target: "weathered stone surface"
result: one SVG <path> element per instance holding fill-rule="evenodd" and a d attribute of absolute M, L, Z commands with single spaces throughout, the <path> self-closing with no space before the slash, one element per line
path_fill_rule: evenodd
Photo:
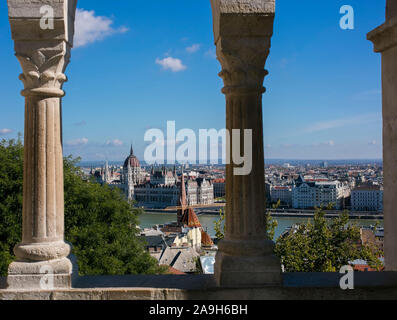
<path fill-rule="evenodd" d="M 223 92 L 226 96 L 226 127 L 229 132 L 240 130 L 240 146 L 244 149 L 243 135 L 246 129 L 252 131 L 252 168 L 251 173 L 240 175 L 235 172 L 240 168 L 233 163 L 226 165 L 226 230 L 225 239 L 220 242 L 215 265 L 215 276 L 219 285 L 223 287 L 247 287 L 261 285 L 273 285 L 281 283 L 281 267 L 279 259 L 273 255 L 273 244 L 272 240 L 266 240 L 266 231 L 264 211 L 264 166 L 262 108 L 263 79 L 266 75 L 265 64 L 269 53 L 271 37 L 273 33 L 274 9 L 274 1 L 232 1 L 212 0 L 215 45 L 217 49 L 217 57 L 222 67 L 220 74 L 224 82 Z M 226 150 L 228 159 L 232 159 L 233 150 L 231 146 Z"/>
<path fill-rule="evenodd" d="M 211 1 L 215 9 L 217 10 L 213 13 L 230 14 L 270 14 L 275 12 L 275 0 L 211 0 Z"/>
<path fill-rule="evenodd" d="M 54 260 L 61 259 L 69 255 L 71 249 L 69 245 L 62 241 L 56 241 L 58 242 L 41 243 L 29 244 L 25 245 L 23 244 L 19 244 L 14 248 L 14 252 L 17 257 L 23 260 L 28 259 L 34 261 L 41 261 Z"/>
<path fill-rule="evenodd" d="M 259 35 L 259 36 L 263 35 L 263 32 L 273 32 L 272 24 L 275 11 L 275 0 L 232 0 L 211 0 L 213 16 L 213 26 L 215 42 L 217 42 L 220 35 L 225 36 Z M 270 23 L 271 28 L 268 27 Z M 271 19 L 265 19 L 266 17 Z"/>
<path fill-rule="evenodd" d="M 383 52 L 397 45 L 397 16 L 386 21 L 385 23 L 374 30 L 369 32 L 367 36 L 368 40 L 372 41 L 374 45 L 374 52 Z"/>
<path fill-rule="evenodd" d="M 386 19 L 389 19 L 393 17 L 397 16 L 397 2 L 394 0 L 387 0 L 386 9 Z"/>
<path fill-rule="evenodd" d="M 397 200 L 396 196 L 397 190 L 397 169 L 396 165 L 397 151 L 397 76 L 397 6 L 397 1 L 387 1 L 387 20 L 383 25 L 368 33 L 367 38 L 374 43 L 374 51 L 382 53 L 382 84 L 383 106 L 383 159 L 384 181 L 384 221 L 385 235 L 384 240 L 385 262 L 386 270 L 393 271 L 397 271 L 397 216 L 395 211 L 397 206 Z"/>
<path fill-rule="evenodd" d="M 13 40 L 20 40 L 18 41 L 37 39 L 61 39 L 73 46 L 74 23 L 77 0 L 8 0 L 8 11 L 11 27 L 11 32 Z M 46 14 L 39 11 L 44 6 L 50 6 L 53 10 L 54 25 L 56 25 L 52 31 L 48 29 L 44 30 L 40 27 L 40 19 Z"/>
<path fill-rule="evenodd" d="M 40 12 L 40 8 L 44 6 L 49 6 L 53 8 L 54 12 L 54 18 L 59 19 L 63 19 L 68 14 L 68 10 L 71 10 L 73 6 L 76 7 L 77 0 L 15 0 L 8 0 L 9 18 L 17 18 L 21 19 L 26 18 L 34 18 L 39 19 L 43 16 Z"/>
<path fill-rule="evenodd" d="M 310 299 L 314 300 L 331 299 L 349 300 L 358 299 L 397 299 L 397 272 L 359 272 L 354 274 L 354 290 L 342 290 L 339 286 L 341 274 L 337 273 L 283 273 L 283 285 L 240 288 L 222 288 L 216 287 L 214 277 L 207 275 L 194 275 L 176 276 L 170 275 L 158 276 L 101 276 L 79 277 L 78 282 L 83 286 L 79 288 L 59 290 L 59 289 L 49 291 L 43 290 L 4 290 L 0 290 L 0 300 L 189 300 L 267 300 L 282 299 L 305 300 Z M 2 278 L 0 278 L 0 283 L 4 282 Z"/>
<path fill-rule="evenodd" d="M 72 269 L 72 262 L 68 259 L 64 258 L 62 259 L 57 259 L 48 261 L 32 262 L 27 263 L 25 262 L 14 262 L 10 264 L 8 274 L 9 275 L 37 274 L 40 275 L 46 273 L 45 269 L 48 267 L 54 270 L 54 274 L 70 274 Z"/>
<path fill-rule="evenodd" d="M 43 272 L 41 268 L 46 266 L 52 269 L 54 288 L 70 288 L 71 282 L 72 265 L 67 257 L 70 252 L 70 246 L 64 242 L 64 209 L 61 107 L 60 98 L 64 96 L 63 84 L 67 79 L 64 73 L 69 60 L 74 28 L 74 14 L 76 7 L 76 0 L 51 0 L 45 1 L 29 0 L 8 0 L 12 36 L 15 42 L 15 51 L 23 72 L 19 77 L 25 86 L 22 94 L 25 98 L 24 161 L 23 211 L 22 242 L 13 249 L 18 260 L 9 266 L 8 287 L 14 289 L 37 289 L 42 287 Z M 42 29 L 40 23 L 40 7 L 44 5 L 51 5 L 55 14 L 54 29 Z"/>
<path fill-rule="evenodd" d="M 282 278 L 279 258 L 271 254 L 262 256 L 258 254 L 254 256 L 234 255 L 229 255 L 219 251 L 216 256 L 215 274 L 216 274 L 218 284 L 224 287 L 236 288 L 243 287 L 251 287 L 276 286 L 282 284 Z"/>

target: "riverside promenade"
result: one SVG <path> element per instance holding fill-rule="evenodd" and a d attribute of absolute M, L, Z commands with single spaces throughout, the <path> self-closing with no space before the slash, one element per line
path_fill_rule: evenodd
<path fill-rule="evenodd" d="M 332 218 L 336 217 L 345 211 L 349 212 L 349 218 L 354 219 L 383 220 L 383 212 L 362 212 L 346 210 L 324 210 L 326 218 Z M 314 217 L 315 209 L 266 209 L 266 212 L 270 212 L 272 217 L 286 217 L 305 218 L 309 218 Z M 220 204 L 215 205 L 210 207 L 201 208 L 199 207 L 195 208 L 195 212 L 199 215 L 219 215 L 219 210 L 224 208 L 224 205 Z M 176 213 L 177 210 L 173 208 L 154 209 L 144 208 L 145 212 L 168 213 Z"/>

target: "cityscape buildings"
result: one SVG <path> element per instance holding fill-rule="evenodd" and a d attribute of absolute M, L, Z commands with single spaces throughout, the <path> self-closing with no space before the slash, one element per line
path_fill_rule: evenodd
<path fill-rule="evenodd" d="M 176 206 L 180 197 L 180 181 L 175 165 L 171 171 L 163 165 L 161 168 L 152 166 L 149 173 L 142 167 L 138 158 L 134 155 L 132 145 L 129 153 L 121 168 L 110 167 L 106 161 L 105 167 L 95 171 L 91 170 L 90 174 L 96 177 L 98 182 L 104 184 L 121 189 L 128 200 L 132 200 L 136 202 L 137 206 L 148 208 L 163 208 Z M 201 174 L 194 171 L 184 172 L 181 169 L 180 176 L 182 177 L 187 176 L 185 183 L 187 202 L 188 205 L 210 205 L 214 203 L 214 187 L 212 181 L 206 176 L 205 171 Z"/>
<path fill-rule="evenodd" d="M 356 212 L 376 212 L 381 213 L 383 209 L 383 169 L 380 163 L 365 163 L 357 164 L 347 162 L 343 163 L 324 161 L 319 161 L 315 163 L 284 163 L 265 165 L 265 178 L 266 200 L 268 207 L 279 202 L 280 208 L 305 209 L 312 209 L 316 207 L 325 207 L 332 205 L 333 210 L 348 210 Z M 130 154 L 120 166 L 111 166 L 106 162 L 104 166 L 95 170 L 91 170 L 90 174 L 97 177 L 98 182 L 107 184 L 112 187 L 119 187 L 128 199 L 136 201 L 139 206 L 147 208 L 155 208 L 176 207 L 180 196 L 180 181 L 182 173 L 182 167 L 170 166 L 151 166 L 143 168 L 131 148 Z M 226 195 L 225 187 L 226 183 L 224 166 L 194 165 L 184 171 L 186 194 L 188 205 L 199 205 L 208 206 L 215 203 L 215 199 L 223 202 Z"/>

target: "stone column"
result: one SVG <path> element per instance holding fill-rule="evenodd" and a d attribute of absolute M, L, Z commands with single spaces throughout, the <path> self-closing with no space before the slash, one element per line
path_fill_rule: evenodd
<path fill-rule="evenodd" d="M 266 239 L 265 211 L 264 162 L 262 107 L 262 95 L 265 91 L 263 81 L 267 72 L 264 68 L 269 53 L 271 37 L 273 33 L 273 24 L 275 8 L 274 0 L 255 0 L 251 1 L 237 0 L 212 0 L 215 42 L 217 50 L 217 57 L 222 67 L 221 75 L 225 86 L 222 91 L 226 96 L 226 126 L 231 137 L 234 129 L 240 129 L 240 150 L 244 150 L 244 130 L 248 129 L 252 130 L 252 171 L 247 175 L 237 175 L 235 169 L 240 167 L 232 162 L 226 166 L 226 230 L 225 239 L 219 243 L 219 250 L 216 257 L 215 274 L 218 284 L 224 287 L 248 287 L 281 284 L 281 268 L 279 259 L 273 254 L 274 244 L 270 239 Z M 232 161 L 233 143 L 227 146 L 227 157 Z"/>
<path fill-rule="evenodd" d="M 385 261 L 386 270 L 391 271 L 397 271 L 397 166 L 397 82 L 397 1 L 393 0 L 388 0 L 387 5 L 386 22 L 382 25 L 368 34 L 367 38 L 374 43 L 374 51 L 382 53 L 382 83 L 383 105 L 383 154 L 384 188 L 384 221 L 385 235 L 384 239 Z"/>
<path fill-rule="evenodd" d="M 13 249 L 18 260 L 10 264 L 7 278 L 9 289 L 36 289 L 67 288 L 71 286 L 72 264 L 67 257 L 70 252 L 70 246 L 64 242 L 64 208 L 61 97 L 65 96 L 61 86 L 67 80 L 64 73 L 69 60 L 72 43 L 76 5 L 76 0 L 64 0 L 30 1 L 8 0 L 9 16 L 12 37 L 15 43 L 16 56 L 22 67 L 20 78 L 24 85 L 24 89 L 21 93 L 25 98 L 24 161 L 23 218 L 22 242 Z"/>

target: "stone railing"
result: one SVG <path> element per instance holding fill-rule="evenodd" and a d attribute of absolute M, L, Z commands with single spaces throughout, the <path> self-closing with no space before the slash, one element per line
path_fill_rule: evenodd
<path fill-rule="evenodd" d="M 267 239 L 264 217 L 264 165 L 262 111 L 263 80 L 266 75 L 265 65 L 270 48 L 275 10 L 275 0 L 212 0 L 215 46 L 222 69 L 220 73 L 225 85 L 222 91 L 226 96 L 226 129 L 252 130 L 253 148 L 251 173 L 247 175 L 234 175 L 237 165 L 229 164 L 226 169 L 227 228 L 224 240 L 219 243 L 214 276 L 168 276 L 78 277 L 73 280 L 73 267 L 69 258 L 70 246 L 64 242 L 63 184 L 61 114 L 62 85 L 66 81 L 65 70 L 69 60 L 73 40 L 76 0 L 8 0 L 9 16 L 16 55 L 22 66 L 21 79 L 25 87 L 21 94 L 25 97 L 25 138 L 22 242 L 15 247 L 16 261 L 10 264 L 8 278 L 0 280 L 0 299 L 174 299 L 247 299 L 284 298 L 288 299 L 355 298 L 397 298 L 397 275 L 393 272 L 357 274 L 357 289 L 344 291 L 339 288 L 339 274 L 282 274 L 279 260 L 273 253 L 273 242 Z M 377 52 L 382 52 L 385 192 L 384 199 L 386 266 L 387 271 L 397 271 L 397 217 L 393 211 L 397 204 L 397 168 L 394 160 L 397 156 L 397 62 L 397 2 L 387 1 L 387 23 L 368 34 Z M 41 9 L 44 4 L 53 8 L 53 25 L 43 25 Z M 43 290 L 41 280 L 48 271 L 53 275 L 53 290 Z M 227 151 L 230 160 L 233 151 L 231 146 Z"/>

